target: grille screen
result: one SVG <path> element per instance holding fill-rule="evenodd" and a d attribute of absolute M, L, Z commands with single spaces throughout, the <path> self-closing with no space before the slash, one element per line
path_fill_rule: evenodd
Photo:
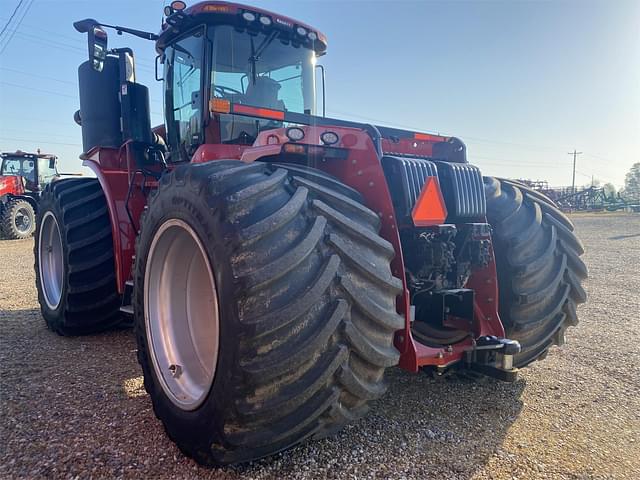
<path fill-rule="evenodd" d="M 409 216 L 426 180 L 430 176 L 438 177 L 449 214 L 446 222 L 466 221 L 478 219 L 484 217 L 486 213 L 486 204 L 481 171 L 473 165 L 447 162 L 434 162 L 423 159 L 408 158 L 385 156 L 382 160 L 385 173 L 390 187 L 394 205 L 399 216 Z"/>

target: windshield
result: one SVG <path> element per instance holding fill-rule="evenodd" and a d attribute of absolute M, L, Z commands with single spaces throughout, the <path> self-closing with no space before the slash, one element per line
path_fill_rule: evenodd
<path fill-rule="evenodd" d="M 281 40 L 277 31 L 255 33 L 239 32 L 231 26 L 221 25 L 212 29 L 213 35 L 212 73 L 211 78 L 211 95 L 216 98 L 221 98 L 236 103 L 284 111 L 311 114 L 315 114 L 315 82 L 314 75 L 315 55 L 313 51 Z M 252 143 L 260 130 L 282 127 L 282 122 L 264 120 L 238 115 L 220 114 L 221 140 L 226 143 Z"/>
<path fill-rule="evenodd" d="M 5 175 L 16 175 L 24 177 L 31 182 L 35 182 L 35 172 L 34 161 L 32 158 L 14 157 L 4 157 L 0 174 Z"/>

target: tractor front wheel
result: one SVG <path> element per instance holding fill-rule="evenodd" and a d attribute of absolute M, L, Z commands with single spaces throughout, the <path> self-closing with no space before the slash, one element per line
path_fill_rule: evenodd
<path fill-rule="evenodd" d="M 395 300 L 403 284 L 391 275 L 392 246 L 378 235 L 380 220 L 376 214 L 364 206 L 359 193 L 317 170 L 260 163 L 248 164 L 237 161 L 218 161 L 205 164 L 183 166 L 164 176 L 143 217 L 137 247 L 134 283 L 134 313 L 139 359 L 154 409 L 169 435 L 184 453 L 204 464 L 217 465 L 253 460 L 286 449 L 304 440 L 329 435 L 365 413 L 369 402 L 385 393 L 384 371 L 398 362 L 399 354 L 393 345 L 394 332 L 405 324 L 395 310 Z"/>
<path fill-rule="evenodd" d="M 1 236 L 7 239 L 24 239 L 30 237 L 33 233 L 35 229 L 35 212 L 31 203 L 25 199 L 15 198 L 11 200 L 2 208 L 0 216 L 0 230 Z"/>
<path fill-rule="evenodd" d="M 113 327 L 122 321 L 119 311 L 122 297 L 117 293 L 111 227 L 105 196 L 97 179 L 62 179 L 46 186 L 40 200 L 34 247 L 36 282 L 41 312 L 49 328 L 61 335 L 78 335 L 98 332 Z"/>
<path fill-rule="evenodd" d="M 493 228 L 494 248 L 496 259 L 500 300 L 499 311 L 507 337 L 519 341 L 522 347 L 522 352 L 515 356 L 514 363 L 515 367 L 523 367 L 536 360 L 544 358 L 552 345 L 562 345 L 566 328 L 577 324 L 577 305 L 586 301 L 586 293 L 581 284 L 587 276 L 587 269 L 580 257 L 584 250 L 571 222 L 555 205 L 550 199 L 522 184 L 508 180 L 484 177 L 488 219 Z"/>

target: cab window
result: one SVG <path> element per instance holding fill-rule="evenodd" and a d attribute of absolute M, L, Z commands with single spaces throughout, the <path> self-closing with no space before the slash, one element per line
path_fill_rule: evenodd
<path fill-rule="evenodd" d="M 57 172 L 55 168 L 50 167 L 51 161 L 47 158 L 39 158 L 38 161 L 38 182 L 41 188 L 43 188 L 49 183 L 57 176 Z"/>
<path fill-rule="evenodd" d="M 22 159 L 16 158 L 5 158 L 2 164 L 2 169 L 0 174 L 5 175 L 22 175 Z"/>
<path fill-rule="evenodd" d="M 211 84 L 210 89 L 212 98 L 227 100 L 232 103 L 289 112 L 315 114 L 315 86 L 314 73 L 315 55 L 312 50 L 281 39 L 276 32 L 257 32 L 248 34 L 228 25 L 219 25 L 209 29 L 209 35 L 212 41 L 211 66 Z M 235 114 L 218 113 L 221 143 L 252 144 L 260 131 L 282 127 L 284 122 Z"/>
<path fill-rule="evenodd" d="M 169 142 L 171 149 L 171 161 L 189 161 L 197 148 L 202 143 L 203 131 L 202 122 L 203 118 L 202 77 L 202 66 L 204 42 L 204 29 L 200 29 L 189 36 L 178 41 L 166 49 L 165 68 L 165 90 L 167 126 Z"/>

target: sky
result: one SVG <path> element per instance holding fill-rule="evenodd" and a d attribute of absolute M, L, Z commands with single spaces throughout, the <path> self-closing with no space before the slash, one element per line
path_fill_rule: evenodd
<path fill-rule="evenodd" d="M 328 36 L 328 53 L 318 61 L 326 67 L 327 116 L 457 136 L 465 142 L 469 161 L 479 166 L 485 174 L 548 181 L 552 186 L 571 185 L 573 149 L 584 153 L 577 157 L 576 185 L 590 184 L 592 179 L 622 187 L 625 174 L 640 157 L 640 0 L 475 1 L 302 1 L 249 0 L 245 2 L 313 25 Z M 59 155 L 61 172 L 81 172 L 81 133 L 72 116 L 78 107 L 77 68 L 87 57 L 86 37 L 73 29 L 72 22 L 89 17 L 103 22 L 158 32 L 165 0 L 25 0 L 0 38 L 0 151 L 41 150 Z M 155 51 L 152 42 L 109 32 L 110 47 L 131 46 L 136 54 L 138 81 L 150 87 L 153 125 L 162 123 L 162 84 L 154 80 Z M 20 0 L 0 0 L 0 30 L 4 27 Z"/>

